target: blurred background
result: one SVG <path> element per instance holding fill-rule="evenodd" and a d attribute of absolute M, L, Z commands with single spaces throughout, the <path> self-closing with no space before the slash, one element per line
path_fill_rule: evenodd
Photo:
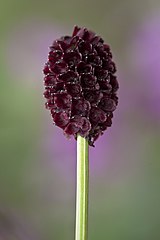
<path fill-rule="evenodd" d="M 66 140 L 61 130 L 53 126 L 49 113 L 44 107 L 43 90 L 43 77 L 42 70 L 48 54 L 48 47 L 54 39 L 66 34 L 70 36 L 74 25 L 85 26 L 103 37 L 105 41 L 109 43 L 113 52 L 114 60 L 117 64 L 117 73 L 120 85 L 119 96 L 119 106 L 115 112 L 112 126 L 96 143 L 96 148 L 90 148 L 90 196 L 89 219 L 89 240 L 115 240 L 119 239 L 126 240 L 155 240 L 160 239 L 160 133 L 160 0 L 154 0 L 78 0 L 40 1 L 0 0 L 0 7 L 0 161 L 0 240 L 44 240 L 58 239 L 65 240 L 74 239 L 75 191 L 76 142 L 72 140 Z"/>

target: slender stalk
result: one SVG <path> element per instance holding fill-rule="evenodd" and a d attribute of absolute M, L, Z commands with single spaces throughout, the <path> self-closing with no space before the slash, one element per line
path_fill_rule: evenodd
<path fill-rule="evenodd" d="M 76 196 L 76 223 L 75 236 L 75 240 L 87 240 L 88 226 L 88 196 L 89 176 L 89 170 L 88 151 L 88 141 L 84 138 L 79 135 L 77 137 L 77 177 Z"/>

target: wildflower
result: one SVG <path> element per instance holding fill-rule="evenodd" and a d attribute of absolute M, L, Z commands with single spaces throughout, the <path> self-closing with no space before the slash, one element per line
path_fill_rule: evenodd
<path fill-rule="evenodd" d="M 115 74 L 116 70 L 115 64 L 112 60 L 112 55 L 109 46 L 104 43 L 103 39 L 95 34 L 95 33 L 84 28 L 80 28 L 76 26 L 73 31 L 72 36 L 65 36 L 55 40 L 50 48 L 48 59 L 43 71 L 45 75 L 44 80 L 45 89 L 44 96 L 47 100 L 46 104 L 46 108 L 50 110 L 53 121 L 55 125 L 63 129 L 64 133 L 68 138 L 73 135 L 76 139 L 77 133 L 86 138 L 91 146 L 94 146 L 94 143 L 103 132 L 112 125 L 113 112 L 118 104 L 117 91 L 119 87 Z"/>

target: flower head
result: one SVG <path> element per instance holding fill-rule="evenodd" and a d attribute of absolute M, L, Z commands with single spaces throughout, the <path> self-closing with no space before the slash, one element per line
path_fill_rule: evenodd
<path fill-rule="evenodd" d="M 77 133 L 88 139 L 89 145 L 93 146 L 95 141 L 107 128 L 111 126 L 112 122 L 113 112 L 118 104 L 117 91 L 119 87 L 115 74 L 116 70 L 115 64 L 112 60 L 112 55 L 110 51 L 110 47 L 104 43 L 103 39 L 95 34 L 95 33 L 84 28 L 80 28 L 76 26 L 74 29 L 72 36 L 65 36 L 55 40 L 50 48 L 48 59 L 43 71 L 45 75 L 44 80 L 45 89 L 44 96 L 47 100 L 46 104 L 46 108 L 50 110 L 54 124 L 63 129 L 65 135 L 69 138 L 72 134 L 76 139 Z"/>

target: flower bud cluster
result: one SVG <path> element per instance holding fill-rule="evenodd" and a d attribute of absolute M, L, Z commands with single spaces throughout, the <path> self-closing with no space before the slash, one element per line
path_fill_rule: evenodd
<path fill-rule="evenodd" d="M 86 138 L 91 146 L 94 146 L 94 143 L 101 134 L 112 124 L 113 112 L 115 110 L 118 103 L 117 91 L 119 87 L 115 74 L 116 70 L 115 64 L 112 60 L 112 56 L 109 45 L 105 44 L 101 37 L 97 36 L 94 32 L 90 31 L 85 28 L 80 28 L 76 26 L 74 29 L 72 36 L 65 36 L 55 40 L 50 48 L 48 59 L 43 71 L 45 75 L 44 80 L 45 89 L 44 96 L 46 99 L 46 108 L 50 110 L 54 124 L 62 129 L 63 129 L 65 135 L 69 137 L 72 135 L 76 138 L 78 134 Z"/>

